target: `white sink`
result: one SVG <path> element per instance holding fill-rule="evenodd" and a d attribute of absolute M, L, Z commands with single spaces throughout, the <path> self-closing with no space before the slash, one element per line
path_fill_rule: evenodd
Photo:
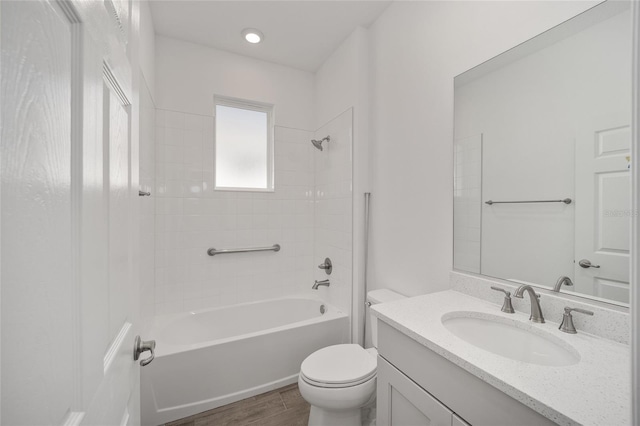
<path fill-rule="evenodd" d="M 477 347 L 495 354 L 518 361 L 534 364 L 549 366 L 566 366 L 576 364 L 580 359 L 579 352 L 561 339 L 548 333 L 541 329 L 520 321 L 478 312 L 449 312 L 442 317 L 442 323 L 449 331 L 459 338 Z"/>

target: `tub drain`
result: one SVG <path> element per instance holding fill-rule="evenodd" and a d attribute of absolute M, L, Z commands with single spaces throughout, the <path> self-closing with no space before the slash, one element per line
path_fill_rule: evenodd
<path fill-rule="evenodd" d="M 326 312 L 326 308 L 324 304 L 323 303 L 320 307 L 320 313 L 323 314 Z"/>

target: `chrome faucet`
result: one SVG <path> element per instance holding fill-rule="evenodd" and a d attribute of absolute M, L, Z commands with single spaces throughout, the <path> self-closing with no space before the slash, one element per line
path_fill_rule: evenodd
<path fill-rule="evenodd" d="M 556 292 L 560 292 L 560 287 L 564 284 L 568 286 L 572 286 L 574 285 L 572 281 L 569 277 L 565 276 L 561 276 L 557 281 L 552 291 Z"/>
<path fill-rule="evenodd" d="M 491 286 L 491 289 L 494 290 L 502 292 L 505 294 L 501 311 L 507 313 L 515 313 L 515 311 L 512 305 L 511 297 L 511 293 L 499 287 Z"/>
<path fill-rule="evenodd" d="M 545 321 L 541 309 L 539 301 L 539 295 L 535 293 L 534 289 L 529 285 L 522 285 L 515 291 L 514 297 L 518 298 L 522 298 L 525 291 L 528 293 L 531 301 L 531 309 L 530 320 L 537 323 L 544 323 Z"/>
<path fill-rule="evenodd" d="M 319 286 L 325 286 L 329 287 L 330 286 L 330 282 L 329 279 L 326 279 L 321 281 L 315 280 L 314 286 L 313 284 L 312 288 L 313 290 L 317 290 Z"/>
<path fill-rule="evenodd" d="M 560 331 L 571 334 L 576 334 L 577 332 L 573 322 L 572 313 L 573 311 L 592 316 L 594 315 L 594 312 L 582 309 L 577 308 L 565 307 L 562 321 L 559 327 Z"/>

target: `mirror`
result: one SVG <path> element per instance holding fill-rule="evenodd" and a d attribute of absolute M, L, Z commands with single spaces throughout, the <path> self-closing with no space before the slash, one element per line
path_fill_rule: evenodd
<path fill-rule="evenodd" d="M 456 77 L 455 92 L 454 269 L 552 289 L 560 277 L 569 277 L 573 285 L 562 285 L 560 290 L 623 305 L 629 302 L 629 259 L 631 200 L 630 175 L 631 111 L 631 19 L 628 2 L 608 1 Z"/>

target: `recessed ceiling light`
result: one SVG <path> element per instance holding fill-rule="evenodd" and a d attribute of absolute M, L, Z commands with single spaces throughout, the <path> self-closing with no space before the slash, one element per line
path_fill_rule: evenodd
<path fill-rule="evenodd" d="M 262 33 L 258 30 L 257 29 L 247 28 L 242 31 L 242 34 L 245 40 L 250 43 L 255 44 L 260 43 L 264 37 Z"/>

